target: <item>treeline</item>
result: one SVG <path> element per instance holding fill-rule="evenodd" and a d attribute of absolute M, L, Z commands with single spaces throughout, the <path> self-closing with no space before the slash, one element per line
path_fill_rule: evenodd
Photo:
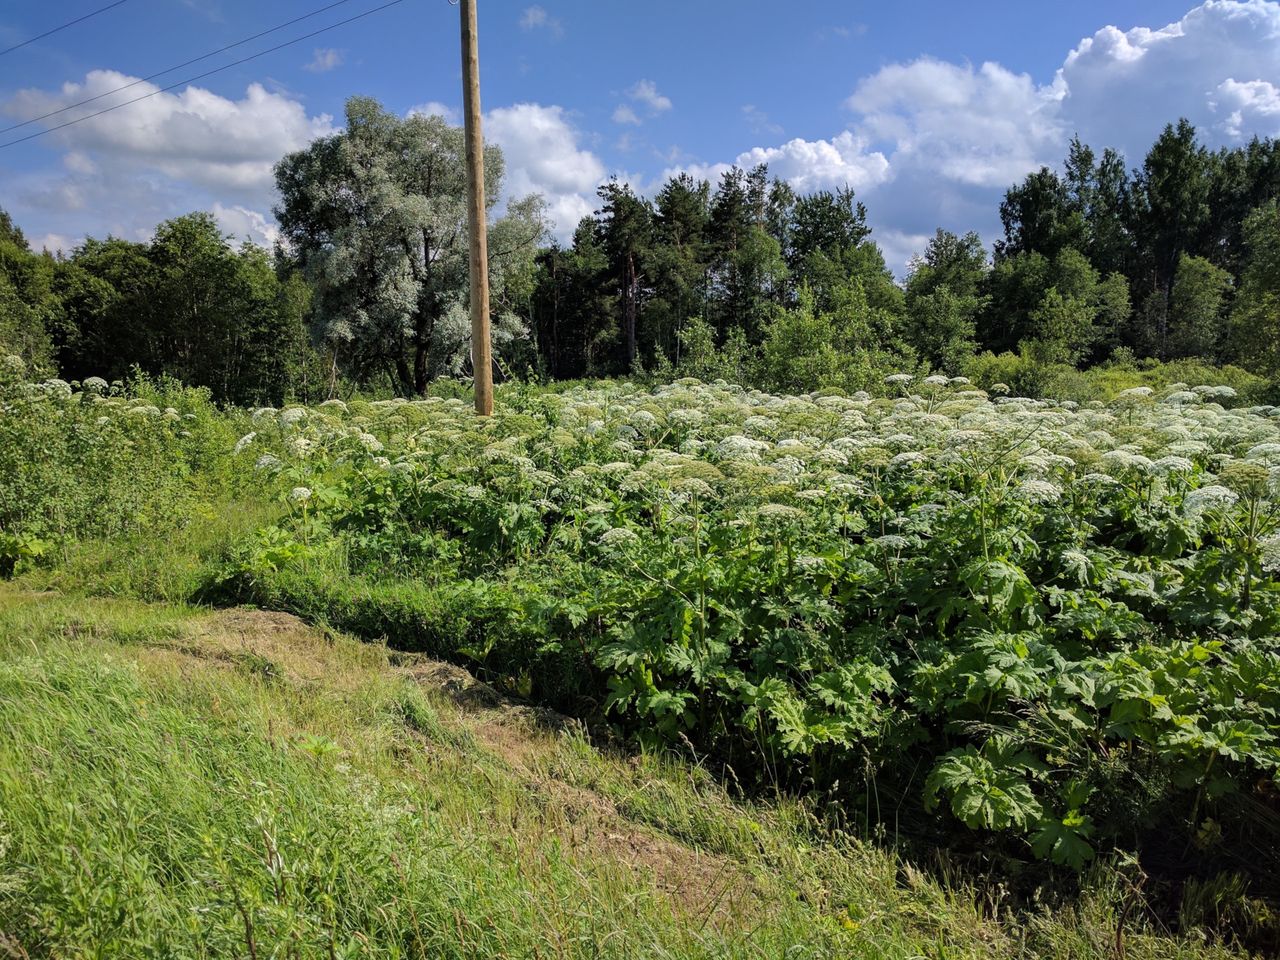
<path fill-rule="evenodd" d="M 498 375 L 550 379 L 628 375 L 721 377 L 777 390 L 874 388 L 888 373 L 939 371 L 1032 394 L 1061 390 L 1064 372 L 1137 368 L 1173 361 L 1236 366 L 1271 381 L 1280 377 L 1280 145 L 1271 139 L 1213 152 L 1183 120 L 1168 127 L 1133 170 L 1118 153 L 1073 141 L 1061 171 L 1042 168 L 1008 190 L 1000 209 L 1004 236 L 988 252 L 977 235 L 939 231 L 899 284 L 871 235 L 865 207 L 849 189 L 799 194 L 764 168 L 730 170 L 715 184 L 685 175 L 670 178 L 651 199 L 614 180 L 600 188 L 600 210 L 580 223 L 568 245 L 549 244 L 539 198 L 512 201 L 490 229 Z M 469 374 L 464 147 L 460 131 L 437 117 L 399 118 L 368 98 L 353 98 L 344 131 L 282 159 L 276 171 L 283 242 L 272 252 L 230 242 L 206 213 L 162 223 L 152 241 L 87 240 L 65 257 L 31 252 L 20 230 L 0 211 L 0 348 L 69 378 L 166 373 L 240 403 L 321 398 L 343 388 L 419 395 L 440 377 Z M 489 197 L 499 197 L 503 173 L 501 152 L 486 150 Z"/>
<path fill-rule="evenodd" d="M 1194 358 L 1210 363 L 1235 363 L 1270 378 L 1280 372 L 1278 300 L 1280 293 L 1280 144 L 1256 139 L 1244 147 L 1210 151 L 1199 142 L 1194 127 L 1185 121 L 1167 127 L 1138 167 L 1130 172 L 1119 154 L 1073 141 L 1061 173 L 1042 168 L 1008 191 L 1000 208 L 1004 234 L 989 257 L 978 236 L 938 231 L 901 286 L 894 284 L 866 223 L 866 211 L 848 190 L 799 196 L 763 168 L 727 173 L 716 188 L 683 175 L 669 181 L 651 202 L 618 182 L 602 187 L 600 212 L 580 224 L 571 245 L 541 253 L 531 316 L 544 373 L 556 378 L 623 373 L 641 367 L 701 370 L 738 366 L 771 387 L 812 389 L 824 383 L 871 381 L 886 366 L 962 373 L 997 368 L 1028 376 L 1054 366 Z"/>
<path fill-rule="evenodd" d="M 88 239 L 66 257 L 30 252 L 24 234 L 0 211 L 0 351 L 17 354 L 35 368 L 76 380 L 91 376 L 123 380 L 136 371 L 170 375 L 190 384 L 208 387 L 221 400 L 248 404 L 290 393 L 316 392 L 324 373 L 309 340 L 306 323 L 310 290 L 299 274 L 270 253 L 249 243 L 233 247 L 209 213 L 194 213 L 160 224 L 149 243 Z"/>

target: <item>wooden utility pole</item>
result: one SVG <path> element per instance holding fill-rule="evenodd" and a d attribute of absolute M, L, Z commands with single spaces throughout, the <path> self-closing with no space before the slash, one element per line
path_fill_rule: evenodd
<path fill-rule="evenodd" d="M 482 416 L 491 416 L 493 411 L 493 386 L 487 241 L 487 208 L 485 194 L 483 139 L 479 74 L 476 0 L 460 0 L 466 155 L 468 174 L 468 212 L 470 239 L 470 300 L 472 331 L 472 351 L 476 413 Z"/>

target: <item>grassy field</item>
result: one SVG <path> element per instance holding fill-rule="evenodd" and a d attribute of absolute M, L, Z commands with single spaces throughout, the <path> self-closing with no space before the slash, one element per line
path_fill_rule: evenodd
<path fill-rule="evenodd" d="M 1181 941 L 1121 920 L 1099 897 L 1070 907 L 1009 914 L 998 900 L 847 838 L 822 832 L 802 807 L 786 802 L 758 805 L 733 802 L 695 765 L 603 752 L 557 716 L 512 705 L 452 667 L 308 628 L 289 616 L 242 610 L 216 612 L 2 589 L 0 605 L 0 954 L 15 957 L 895 957 L 900 958 L 1107 957 L 1196 958 L 1233 956 L 1196 938 Z"/>

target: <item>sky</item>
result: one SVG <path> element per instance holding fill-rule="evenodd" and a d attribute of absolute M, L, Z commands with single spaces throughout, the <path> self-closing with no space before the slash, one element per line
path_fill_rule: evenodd
<path fill-rule="evenodd" d="M 762 163 L 803 191 L 851 186 L 867 205 L 874 235 L 899 276 L 937 228 L 978 231 L 988 244 L 999 236 L 998 204 L 1005 189 L 1041 165 L 1059 166 L 1073 133 L 1097 148 L 1114 146 L 1135 166 L 1165 124 L 1185 115 L 1214 147 L 1280 134 L 1280 2 L 1269 0 L 1027 2 L 1023 0 L 865 2 L 861 0 L 659 0 L 637 5 L 608 0 L 479 0 L 484 130 L 507 154 L 506 198 L 541 192 L 561 240 L 596 206 L 595 188 L 614 175 L 649 194 L 676 171 L 714 178 L 730 166 Z M 37 247 L 68 250 L 87 236 L 146 240 L 160 221 L 194 210 L 212 210 L 228 234 L 264 243 L 274 239 L 272 165 L 283 155 L 340 129 L 348 96 L 369 94 L 400 115 L 423 109 L 457 121 L 461 104 L 457 8 L 445 0 L 407 0 L 191 83 L 196 75 L 378 8 L 388 0 L 342 0 L 319 15 L 146 83 L 137 80 L 328 6 L 332 0 L 127 0 L 111 9 L 0 57 L 0 127 L 15 127 L 0 134 L 0 201 Z M 71 0 L 56 4 L 14 0 L 0 6 L 0 50 L 105 6 L 107 0 Z M 24 142 L 4 144 L 171 84 L 175 89 Z M 109 96 L 34 123 L 22 123 L 101 94 Z"/>

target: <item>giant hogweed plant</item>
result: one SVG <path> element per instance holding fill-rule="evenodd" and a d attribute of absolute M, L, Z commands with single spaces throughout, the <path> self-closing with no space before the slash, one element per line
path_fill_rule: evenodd
<path fill-rule="evenodd" d="M 1274 803 L 1280 680 L 1277 675 L 1280 409 L 1228 409 L 1229 391 L 1207 387 L 1081 405 L 989 396 L 961 382 L 899 376 L 889 386 L 896 396 L 779 396 L 686 380 L 650 391 L 630 384 L 508 392 L 496 418 L 478 422 L 461 399 L 331 403 L 238 415 L 246 432 L 220 452 L 235 472 L 279 497 L 281 520 L 241 546 L 226 575 L 250 596 L 311 570 L 416 585 L 446 598 L 411 622 L 457 644 L 443 651 L 518 677 L 531 694 L 604 715 L 637 737 L 714 754 L 741 778 L 821 787 L 841 796 L 892 788 L 910 789 L 920 810 L 1061 864 L 1079 868 L 1098 852 L 1179 825 L 1202 843 L 1233 794 Z M 184 424 L 137 411 L 137 401 L 53 387 L 24 387 L 17 418 L 67 419 L 94 444 L 171 431 L 180 449 Z M 33 494 L 12 509 L 5 534 L 43 536 L 50 506 Z"/>
<path fill-rule="evenodd" d="M 1224 796 L 1275 781 L 1277 762 L 1277 509 L 1280 424 L 1272 408 L 1225 409 L 1215 389 L 1179 390 L 1160 401 L 1138 390 L 1110 406 L 989 398 L 959 382 L 897 380 L 900 398 L 770 395 L 687 381 L 649 392 L 625 385 L 524 396 L 492 423 L 476 423 L 458 401 L 394 402 L 312 412 L 272 434 L 271 444 L 296 466 L 336 479 L 336 493 L 311 518 L 342 544 L 353 573 L 393 568 L 423 580 L 512 582 L 543 641 L 520 652 L 581 673 L 581 686 L 608 715 L 643 739 L 716 752 L 740 774 L 848 787 L 924 765 L 922 804 L 975 830 L 1022 838 L 1031 854 L 1073 867 L 1174 817 L 1198 831 Z M 466 653 L 511 664 L 504 636 L 489 636 Z"/>

